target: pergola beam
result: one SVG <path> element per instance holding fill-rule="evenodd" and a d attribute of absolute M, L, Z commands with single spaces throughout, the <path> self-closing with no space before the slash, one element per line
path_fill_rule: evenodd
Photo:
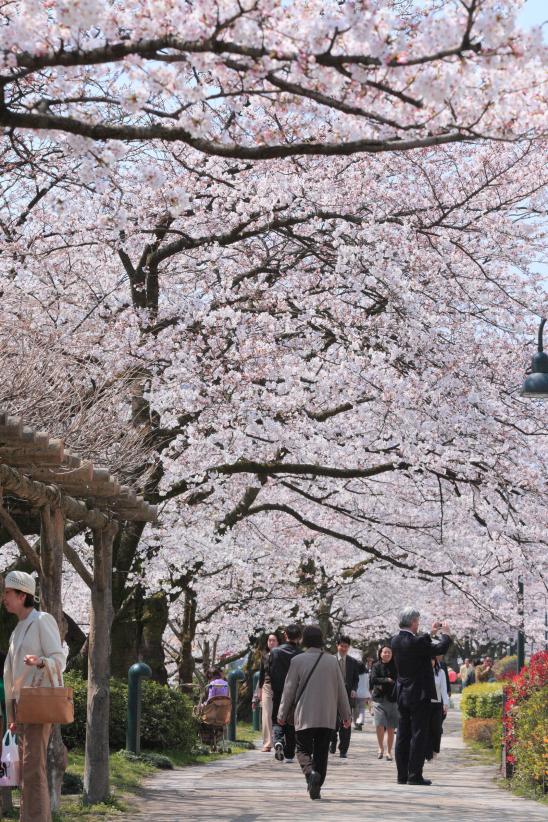
<path fill-rule="evenodd" d="M 109 520 L 105 514 L 95 509 L 89 510 L 83 502 L 63 493 L 60 489 L 28 478 L 19 473 L 16 469 L 4 464 L 0 464 L 0 485 L 3 489 L 28 502 L 35 508 L 40 508 L 46 505 L 61 508 L 66 518 L 74 522 L 80 522 L 91 528 L 104 528 Z"/>

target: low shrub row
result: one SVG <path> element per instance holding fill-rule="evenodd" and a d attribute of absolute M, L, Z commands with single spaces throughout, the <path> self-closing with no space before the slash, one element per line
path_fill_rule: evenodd
<path fill-rule="evenodd" d="M 177 749 L 182 752 L 190 752 L 195 743 L 197 730 L 196 721 L 192 714 L 192 704 L 188 697 L 178 691 L 146 679 L 142 684 L 141 748 L 153 750 Z M 87 702 L 87 682 L 77 673 L 72 672 L 65 675 L 65 683 L 74 688 L 75 723 L 63 727 L 63 736 L 65 743 L 69 749 L 83 746 L 85 742 Z M 127 699 L 127 682 L 111 678 L 110 687 L 110 747 L 114 750 L 124 749 L 126 745 Z"/>
<path fill-rule="evenodd" d="M 497 719 L 500 721 L 502 716 L 503 694 L 503 685 L 499 682 L 481 683 L 470 685 L 463 690 L 461 701 L 461 709 L 464 719 L 469 719 L 473 718 L 482 719 Z"/>
<path fill-rule="evenodd" d="M 516 765 L 514 780 L 515 784 L 526 789 L 532 787 L 540 793 L 548 783 L 548 684 L 533 693 L 520 707 L 516 714 L 515 721 L 515 739 L 512 751 Z"/>
<path fill-rule="evenodd" d="M 463 720 L 462 734 L 465 741 L 478 743 L 489 748 L 493 748 L 500 744 L 501 732 L 501 723 L 500 719 L 492 718 L 469 718 Z"/>
<path fill-rule="evenodd" d="M 513 782 L 516 787 L 541 795 L 548 783 L 548 759 L 546 753 L 548 749 L 548 651 L 543 651 L 532 656 L 528 666 L 523 668 L 519 675 L 514 677 L 505 687 L 505 711 L 503 719 L 504 739 L 507 755 L 507 760 L 514 768 Z"/>

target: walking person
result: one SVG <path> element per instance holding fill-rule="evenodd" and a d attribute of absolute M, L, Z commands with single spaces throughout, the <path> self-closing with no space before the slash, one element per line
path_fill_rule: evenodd
<path fill-rule="evenodd" d="M 350 648 L 351 641 L 348 636 L 340 636 L 337 640 L 337 654 L 336 658 L 340 668 L 345 685 L 350 705 L 352 706 L 356 697 L 360 673 L 364 665 L 352 657 L 348 656 L 348 652 Z M 339 739 L 339 753 L 341 758 L 347 758 L 348 751 L 351 737 L 351 726 L 345 727 L 340 717 L 337 721 L 336 727 L 332 735 L 330 749 L 331 753 L 336 753 L 337 735 Z"/>
<path fill-rule="evenodd" d="M 267 752 L 271 751 L 273 745 L 272 732 L 272 722 L 273 696 L 268 665 L 268 656 L 270 652 L 279 645 L 278 636 L 274 633 L 270 633 L 267 638 L 267 647 L 266 652 L 262 656 L 258 686 L 259 690 L 258 695 L 262 710 L 262 730 L 263 744 L 262 751 Z"/>
<path fill-rule="evenodd" d="M 277 720 L 282 726 L 290 717 L 293 711 L 296 734 L 297 757 L 307 783 L 307 787 L 311 800 L 321 799 L 321 789 L 326 777 L 331 736 L 339 716 L 345 729 L 351 727 L 351 711 L 346 688 L 338 662 L 334 656 L 323 652 L 323 636 L 319 625 L 305 626 L 303 633 L 303 643 L 307 649 L 305 653 L 294 657 L 291 662 L 286 680 Z"/>
<path fill-rule="evenodd" d="M 398 710 L 396 702 L 396 686 L 397 672 L 391 648 L 385 644 L 379 651 L 378 660 L 372 667 L 370 678 L 370 685 L 372 692 L 373 713 L 378 744 L 378 750 L 377 759 L 382 760 L 384 756 L 384 743 L 386 734 L 386 761 L 393 761 L 392 753 L 395 731 L 398 725 Z"/>
<path fill-rule="evenodd" d="M 370 672 L 364 661 L 363 666 L 363 672 L 360 673 L 356 695 L 352 709 L 353 720 L 354 724 L 354 730 L 358 731 L 362 731 L 365 720 L 366 711 L 371 701 L 370 682 L 369 684 Z"/>
<path fill-rule="evenodd" d="M 37 669 L 43 670 L 47 665 L 53 676 L 57 670 L 64 671 L 66 661 L 57 624 L 52 615 L 35 610 L 35 579 L 23 571 L 11 571 L 5 576 L 3 602 L 7 612 L 17 616 L 18 622 L 11 636 L 8 653 L 4 668 L 4 680 L 8 728 L 18 735 L 20 750 L 21 774 L 21 797 L 20 822 L 51 822 L 50 800 L 46 770 L 47 748 L 52 724 L 23 724 L 17 722 L 17 705 L 22 687 L 31 685 Z M 40 684 L 46 688 L 50 685 L 49 677 L 44 677 Z"/>
<path fill-rule="evenodd" d="M 429 634 L 418 634 L 420 614 L 418 610 L 408 607 L 401 611 L 399 620 L 400 632 L 391 639 L 391 646 L 397 670 L 397 701 L 399 714 L 398 731 L 395 752 L 399 784 L 430 785 L 432 780 L 424 779 L 423 772 L 431 707 L 431 700 L 437 698 L 431 659 L 438 655 L 446 653 L 451 643 L 447 624 L 435 622 L 431 629 L 435 635 L 441 628 L 442 634 L 440 641 L 433 641 Z"/>
<path fill-rule="evenodd" d="M 282 725 L 278 721 L 278 715 L 286 678 L 291 663 L 294 657 L 302 653 L 300 646 L 302 638 L 301 628 L 297 625 L 289 625 L 285 631 L 285 642 L 271 650 L 268 658 L 267 667 L 270 678 L 273 696 L 272 723 L 273 721 L 274 756 L 277 761 L 293 762 L 295 754 L 295 730 L 290 717 Z"/>
<path fill-rule="evenodd" d="M 447 690 L 447 680 L 445 672 L 441 666 L 439 657 L 432 658 L 432 666 L 434 673 L 434 678 L 436 693 L 436 697 L 431 700 L 431 709 L 425 756 L 426 760 L 431 761 L 440 751 L 441 741 L 441 737 L 443 733 L 443 722 L 447 714 L 449 706 L 449 694 Z"/>

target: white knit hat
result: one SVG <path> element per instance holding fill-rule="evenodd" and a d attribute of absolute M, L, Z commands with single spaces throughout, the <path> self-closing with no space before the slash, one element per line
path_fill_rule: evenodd
<path fill-rule="evenodd" d="M 36 580 L 29 574 L 22 571 L 10 571 L 6 576 L 4 580 L 5 588 L 15 589 L 29 594 L 34 597 L 36 590 Z"/>

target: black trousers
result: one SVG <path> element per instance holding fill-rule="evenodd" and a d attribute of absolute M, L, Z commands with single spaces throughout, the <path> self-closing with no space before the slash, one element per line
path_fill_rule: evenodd
<path fill-rule="evenodd" d="M 312 728 L 296 731 L 296 742 L 297 758 L 304 774 L 307 779 L 312 770 L 320 774 L 322 785 L 325 780 L 328 762 L 329 748 L 332 733 L 332 729 L 319 727 L 321 728 Z"/>
<path fill-rule="evenodd" d="M 342 723 L 340 716 L 337 716 L 337 725 L 335 730 L 331 731 L 331 749 L 333 752 L 336 750 L 337 736 L 339 740 L 339 752 L 342 754 L 346 754 L 349 748 L 351 736 L 351 727 L 345 728 Z"/>
<path fill-rule="evenodd" d="M 410 778 L 421 778 L 425 759 L 429 723 L 431 711 L 430 702 L 423 702 L 411 708 L 398 705 L 399 715 L 399 720 L 396 741 L 395 754 L 398 776 L 398 780 L 406 780 Z"/>
<path fill-rule="evenodd" d="M 443 704 L 440 702 L 431 703 L 431 705 L 425 754 L 425 758 L 429 760 L 433 759 L 433 753 L 440 753 L 441 738 L 443 731 L 443 722 L 444 718 L 443 709 Z"/>

